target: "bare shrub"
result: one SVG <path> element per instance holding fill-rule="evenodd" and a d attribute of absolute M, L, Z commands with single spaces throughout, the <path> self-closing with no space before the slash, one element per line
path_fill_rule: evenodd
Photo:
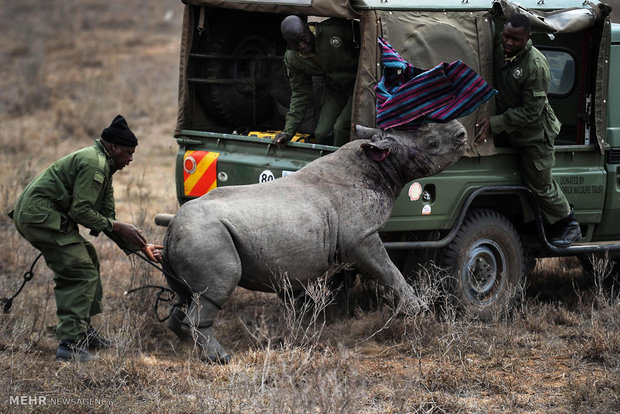
<path fill-rule="evenodd" d="M 584 342 L 579 348 L 579 354 L 582 358 L 612 366 L 616 366 L 620 368 L 620 333 L 608 331 L 594 326 L 589 332 Z"/>
<path fill-rule="evenodd" d="M 319 354 L 311 350 L 297 349 L 286 351 L 278 360 L 271 363 L 270 373 L 266 376 L 264 389 L 266 400 L 265 410 L 275 412 L 292 412 L 347 413 L 361 412 L 369 396 L 365 395 L 366 380 L 356 372 L 354 363 L 350 356 L 334 354 L 332 350 L 326 350 Z"/>
<path fill-rule="evenodd" d="M 617 374 L 615 375 L 601 379 L 594 376 L 589 376 L 583 381 L 576 381 L 571 385 L 570 396 L 570 402 L 573 412 L 588 413 L 616 412 L 620 411 L 620 388 Z"/>
<path fill-rule="evenodd" d="M 607 307 L 613 305 L 618 299 L 618 290 L 616 284 L 615 276 L 617 273 L 615 261 L 611 260 L 608 253 L 607 250 L 603 256 L 590 255 L 588 259 L 590 263 L 594 282 L 596 303 L 601 307 Z"/>
<path fill-rule="evenodd" d="M 313 349 L 318 342 L 326 324 L 325 310 L 334 300 L 334 293 L 329 286 L 329 281 L 336 269 L 308 283 L 308 285 L 303 287 L 303 294 L 294 291 L 293 286 L 287 274 L 283 272 L 280 276 L 279 286 L 282 302 L 284 326 L 283 345 L 285 349 L 292 349 L 297 347 Z"/>

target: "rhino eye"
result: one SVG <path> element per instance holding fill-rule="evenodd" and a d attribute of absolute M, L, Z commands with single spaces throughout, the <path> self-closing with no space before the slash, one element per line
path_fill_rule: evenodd
<path fill-rule="evenodd" d="M 428 151 L 431 152 L 436 152 L 439 148 L 439 142 L 436 140 L 432 140 L 428 145 Z"/>

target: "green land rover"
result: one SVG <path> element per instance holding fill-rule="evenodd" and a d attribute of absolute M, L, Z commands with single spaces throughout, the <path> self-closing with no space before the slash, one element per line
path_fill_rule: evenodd
<path fill-rule="evenodd" d="M 291 92 L 282 59 L 287 46 L 280 32 L 280 21 L 292 13 L 316 22 L 330 17 L 347 20 L 360 53 L 353 99 L 352 124 L 376 127 L 375 86 L 381 76 L 381 60 L 376 38 L 383 37 L 406 59 L 421 68 L 431 68 L 441 62 L 460 59 L 493 85 L 493 47 L 507 17 L 518 12 L 528 14 L 532 23 L 532 42 L 548 58 L 551 74 L 549 100 L 563 126 L 555 142 L 556 163 L 552 173 L 573 206 L 584 238 L 566 249 L 549 244 L 537 202 L 520 177 L 517 150 L 489 140 L 485 145 L 473 146 L 474 124 L 495 111 L 493 101 L 484 105 L 475 113 L 460 120 L 468 131 L 470 142 L 466 155 L 452 167 L 436 175 L 408 183 L 396 201 L 392 215 L 381 235 L 398 268 L 413 282 L 419 265 L 432 260 L 454 273 L 453 292 L 465 309 L 486 318 L 519 296 L 523 280 L 539 257 L 614 253 L 620 250 L 620 109 L 620 25 L 610 23 L 610 6 L 574 0 L 524 0 L 517 5 L 503 0 L 437 0 L 431 1 L 375 0 L 184 0 L 185 8 L 180 65 L 179 110 L 175 135 L 179 148 L 176 160 L 176 192 L 180 203 L 202 195 L 216 187 L 264 182 L 292 173 L 313 160 L 338 148 L 312 143 L 311 136 L 321 102 L 322 78 L 314 78 L 312 102 L 299 131 L 302 138 L 285 146 L 275 146 L 271 137 L 283 127 Z M 171 215 L 161 214 L 155 220 L 165 226 Z"/>

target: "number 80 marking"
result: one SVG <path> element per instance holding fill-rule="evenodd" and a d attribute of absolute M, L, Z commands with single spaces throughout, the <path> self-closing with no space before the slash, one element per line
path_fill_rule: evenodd
<path fill-rule="evenodd" d="M 275 178 L 274 174 L 269 170 L 264 170 L 259 176 L 259 183 L 267 182 L 269 181 L 273 181 Z"/>

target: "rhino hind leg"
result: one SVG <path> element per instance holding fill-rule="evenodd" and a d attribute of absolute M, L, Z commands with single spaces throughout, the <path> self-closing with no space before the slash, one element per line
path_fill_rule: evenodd
<path fill-rule="evenodd" d="M 178 305 L 174 308 L 169 317 L 167 321 L 167 327 L 176 334 L 179 339 L 184 340 L 188 340 L 192 338 L 191 327 L 186 316 L 185 312 Z"/>
<path fill-rule="evenodd" d="M 235 245 L 231 231 L 225 223 L 207 211 L 189 211 L 186 215 L 178 214 L 169 227 L 169 242 L 166 247 L 168 262 L 177 283 L 171 286 L 180 296 L 180 306 L 175 309 L 168 321 L 168 327 L 182 339 L 191 339 L 200 347 L 200 358 L 207 362 L 224 364 L 230 362 L 230 356 L 218 341 L 213 333 L 212 325 L 220 309 L 235 289 L 241 278 L 241 261 Z M 200 229 L 200 232 L 187 232 L 187 228 Z"/>
<path fill-rule="evenodd" d="M 204 362 L 226 364 L 230 362 L 230 355 L 220 344 L 215 337 L 211 329 L 214 319 L 220 309 L 202 297 L 198 300 L 194 297 L 188 311 L 188 317 L 190 320 L 193 328 L 191 332 L 194 339 L 201 349 L 200 357 Z"/>
<path fill-rule="evenodd" d="M 171 272 L 174 276 L 171 286 L 180 296 L 180 301 L 168 321 L 168 327 L 182 339 L 193 339 L 200 348 L 200 356 L 202 360 L 215 363 L 228 363 L 230 359 L 228 352 L 222 347 L 213 334 L 211 327 L 221 307 L 233 292 L 241 277 L 241 262 L 230 233 L 226 227 L 218 223 L 202 223 L 199 227 L 205 230 L 206 237 L 201 233 L 193 237 L 184 237 L 181 244 L 171 236 L 167 254 Z"/>
<path fill-rule="evenodd" d="M 221 345 L 215 337 L 211 329 L 215 316 L 219 309 L 213 304 L 197 295 L 184 307 L 175 307 L 168 321 L 168 328 L 174 332 L 181 340 L 192 340 L 200 347 L 200 357 L 204 362 L 213 363 L 226 364 L 230 362 L 230 355 Z"/>

